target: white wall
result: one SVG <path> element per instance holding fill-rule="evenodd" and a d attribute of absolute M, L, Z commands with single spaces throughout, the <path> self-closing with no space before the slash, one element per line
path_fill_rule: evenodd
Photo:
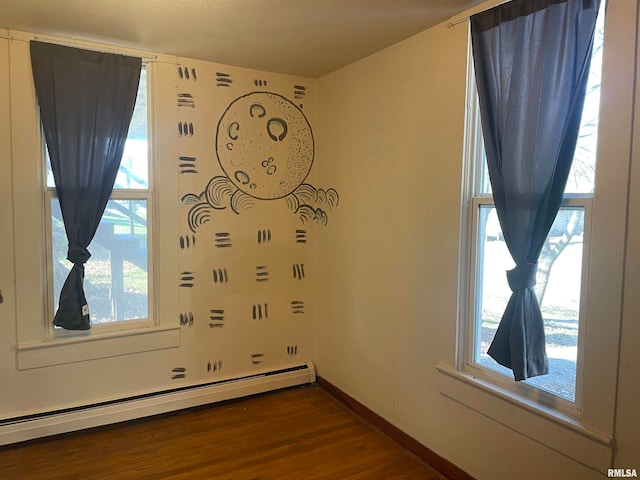
<path fill-rule="evenodd" d="M 317 253 L 323 273 L 316 296 L 323 299 L 315 325 L 315 360 L 319 374 L 440 455 L 480 479 L 601 478 L 601 474 L 440 394 L 436 364 L 453 345 L 445 345 L 456 325 L 458 302 L 458 264 L 467 42 L 467 23 L 451 29 L 442 24 L 318 80 L 320 162 L 323 178 L 332 179 L 343 194 L 343 209 Z M 617 421 L 618 438 L 614 464 L 617 468 L 638 467 L 640 444 L 636 436 L 639 356 L 632 346 L 639 342 L 637 295 L 627 293 Z M 613 2 L 609 7 L 611 17 L 632 19 L 624 25 L 607 25 L 624 29 L 610 40 L 612 52 L 620 35 L 626 35 L 637 14 L 634 2 Z M 632 102 L 627 76 L 607 92 L 606 100 L 614 104 Z M 630 253 L 627 259 L 627 292 L 637 292 L 639 260 Z M 638 176 L 635 164 L 631 216 L 638 216 Z M 609 278 L 592 271 L 593 283 L 618 284 L 623 278 Z M 615 367 L 616 351 L 602 352 L 604 363 Z M 637 221 L 632 226 L 629 248 L 638 247 Z M 621 133 L 623 146 L 631 140 L 627 133 Z M 602 146 L 607 153 L 617 150 L 615 145 Z M 614 331 L 619 320 L 611 313 Z"/>
<path fill-rule="evenodd" d="M 633 134 L 630 179 L 630 191 L 628 211 L 628 232 L 626 250 L 624 305 L 621 339 L 616 427 L 616 439 L 617 451 L 614 463 L 621 468 L 637 468 L 640 463 L 640 442 L 638 432 L 640 421 L 640 350 L 637 345 L 640 340 L 640 273 L 640 123 L 637 118 L 640 111 L 640 83 L 636 82 L 635 109 L 635 120 Z M 636 69 L 640 67 L 640 56 L 637 56 Z M 640 18 L 637 13 L 636 18 Z"/>
<path fill-rule="evenodd" d="M 0 218 L 0 249 L 3 253 L 0 257 L 0 291 L 3 297 L 3 302 L 0 306 L 0 348 L 8 351 L 10 343 L 15 335 L 15 285 L 14 267 L 13 226 L 13 201 L 11 177 L 11 138 L 9 72 L 9 40 L 0 39 L 0 170 L 4 173 L 0 175 Z M 0 378 L 5 378 L 13 368 L 12 363 L 3 362 L 0 366 Z M 6 35 L 6 31 L 0 30 L 0 35 Z"/>

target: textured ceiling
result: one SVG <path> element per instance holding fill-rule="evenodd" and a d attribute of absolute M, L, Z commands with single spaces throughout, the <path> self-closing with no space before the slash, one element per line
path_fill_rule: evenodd
<path fill-rule="evenodd" d="M 189 57 L 231 65 L 316 78 L 411 36 L 479 3 L 479 0 L 0 0 L 0 28 L 80 39 L 160 53 Z"/>

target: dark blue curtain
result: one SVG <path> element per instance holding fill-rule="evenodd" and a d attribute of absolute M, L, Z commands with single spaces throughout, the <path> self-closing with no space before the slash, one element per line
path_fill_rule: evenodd
<path fill-rule="evenodd" d="M 516 381 L 548 373 L 543 317 L 534 290 L 538 257 L 561 204 L 576 145 L 583 107 L 599 0 L 513 0 L 471 17 L 472 45 L 482 124 L 489 173 L 495 205 L 506 243 L 516 266 L 506 274 L 512 293 L 488 353 L 500 364 L 512 369 Z"/>
<path fill-rule="evenodd" d="M 87 248 L 93 238 L 113 188 L 123 152 L 135 104 L 142 63 L 140 58 L 103 53 L 32 41 L 30 45 L 33 75 L 43 128 L 68 241 L 68 259 L 73 265 L 60 294 L 59 306 L 54 319 L 54 325 L 73 330 L 85 330 L 90 328 L 89 311 L 83 288 L 84 265 L 91 255 Z"/>

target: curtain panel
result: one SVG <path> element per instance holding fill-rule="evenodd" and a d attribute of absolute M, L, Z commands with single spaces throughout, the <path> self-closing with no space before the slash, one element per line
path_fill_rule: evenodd
<path fill-rule="evenodd" d="M 516 381 L 548 373 L 543 316 L 534 291 L 538 258 L 561 203 L 575 150 L 585 96 L 599 0 L 514 0 L 473 16 L 470 20 L 473 54 L 487 164 L 496 209 L 507 247 L 517 266 L 506 274 L 512 293 L 488 352 L 498 363 L 512 370 Z"/>
<path fill-rule="evenodd" d="M 83 284 L 84 278 L 84 265 L 91 255 L 87 248 L 94 236 L 111 193 L 120 164 L 135 104 L 142 63 L 140 58 L 98 52 L 52 44 L 32 41 L 30 45 L 33 76 L 42 124 L 68 241 L 68 259 L 73 266 L 61 290 L 59 304 L 53 323 L 62 328 L 74 330 L 88 330 L 91 325 Z"/>

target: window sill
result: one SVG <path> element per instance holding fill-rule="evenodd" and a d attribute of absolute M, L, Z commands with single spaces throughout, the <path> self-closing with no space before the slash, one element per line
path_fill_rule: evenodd
<path fill-rule="evenodd" d="M 45 340 L 37 343 L 19 344 L 17 348 L 17 354 L 18 370 L 25 370 L 97 359 L 150 351 L 178 347 L 180 343 L 180 329 L 177 325 L 170 327 L 154 327 L 132 330 L 94 334 L 89 333 L 85 335 L 76 337 L 67 337 Z"/>
<path fill-rule="evenodd" d="M 436 367 L 439 373 L 439 387 L 441 394 L 474 410 L 523 435 L 584 465 L 604 473 L 610 468 L 613 448 L 613 439 L 589 429 L 577 419 L 537 404 L 468 374 L 440 364 Z"/>

